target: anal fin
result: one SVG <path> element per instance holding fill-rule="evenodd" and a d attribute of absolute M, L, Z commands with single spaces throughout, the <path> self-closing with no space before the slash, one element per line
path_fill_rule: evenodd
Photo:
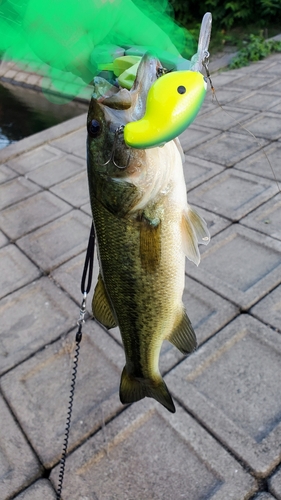
<path fill-rule="evenodd" d="M 95 288 L 92 304 L 92 309 L 94 317 L 98 321 L 108 329 L 116 327 L 117 325 L 107 294 L 104 283 L 100 274 L 99 273 L 97 284 Z"/>
<path fill-rule="evenodd" d="M 166 339 L 171 343 L 184 354 L 192 353 L 197 347 L 197 343 L 196 336 L 191 323 L 187 315 L 185 310 L 183 308 L 180 319 L 177 323 L 176 326 L 172 332 Z"/>

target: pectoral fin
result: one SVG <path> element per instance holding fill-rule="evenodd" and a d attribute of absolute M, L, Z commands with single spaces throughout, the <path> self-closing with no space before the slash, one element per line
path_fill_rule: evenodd
<path fill-rule="evenodd" d="M 196 349 L 197 345 L 196 336 L 191 323 L 187 315 L 185 310 L 183 309 L 179 316 L 179 320 L 176 325 L 176 326 L 172 332 L 167 338 L 167 340 L 180 350 L 183 354 L 187 354 L 192 352 Z"/>
<path fill-rule="evenodd" d="M 96 285 L 92 303 L 92 309 L 94 317 L 98 321 L 108 329 L 116 327 L 117 325 L 107 294 L 104 283 L 100 274 L 99 275 L 97 285 Z"/>
<path fill-rule="evenodd" d="M 185 254 L 187 258 L 193 262 L 198 266 L 200 262 L 200 255 L 198 247 L 198 244 L 208 244 L 210 240 L 210 235 L 206 223 L 196 211 L 192 208 L 189 205 L 187 209 L 182 216 L 182 233 L 183 249 Z"/>

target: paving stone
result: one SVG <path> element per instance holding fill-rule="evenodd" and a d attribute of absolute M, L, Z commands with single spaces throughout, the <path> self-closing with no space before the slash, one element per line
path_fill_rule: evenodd
<path fill-rule="evenodd" d="M 231 304 L 214 293 L 190 278 L 186 277 L 185 282 L 185 287 L 183 295 L 183 302 L 196 334 L 198 345 L 201 345 L 229 322 L 239 313 L 238 308 Z M 162 374 L 165 373 L 175 366 L 178 362 L 184 359 L 184 355 L 170 343 L 164 340 L 160 355 L 160 370 Z M 118 328 L 110 329 L 110 333 L 122 346 L 122 340 L 120 332 Z"/>
<path fill-rule="evenodd" d="M 192 148 L 219 134 L 219 131 L 208 129 L 203 128 L 200 126 L 195 125 L 191 125 L 191 126 L 179 136 L 180 142 L 182 146 L 184 152 L 188 151 Z"/>
<path fill-rule="evenodd" d="M 281 243 L 278 241 L 244 227 L 239 224 L 235 224 L 214 237 L 209 246 L 201 249 L 201 262 L 198 268 L 190 265 L 187 270 L 187 274 L 222 296 L 239 306 L 243 310 L 247 309 L 267 294 L 281 282 Z"/>
<path fill-rule="evenodd" d="M 28 178 L 43 187 L 48 188 L 60 182 L 65 180 L 82 171 L 86 171 L 86 166 L 85 161 L 79 158 L 69 154 L 65 154 L 61 153 L 63 154 L 55 160 L 41 166 L 29 173 L 28 174 Z"/>
<path fill-rule="evenodd" d="M 86 204 L 81 206 L 80 209 L 84 212 L 91 217 L 92 217 L 92 212 L 90 202 L 86 203 Z"/>
<path fill-rule="evenodd" d="M 267 65 L 264 70 L 267 73 L 275 77 L 278 75 L 281 75 L 280 60 L 281 59 L 277 59 L 277 61 L 272 61 L 271 64 Z"/>
<path fill-rule="evenodd" d="M 79 130 L 69 134 L 66 136 L 53 141 L 52 145 L 65 152 L 70 153 L 83 158 L 86 158 L 86 144 L 87 134 L 86 127 Z M 86 119 L 85 122 L 86 124 Z"/>
<path fill-rule="evenodd" d="M 281 99 L 280 94 L 267 91 L 268 90 L 257 90 L 242 96 L 238 99 L 234 100 L 231 104 L 236 107 L 240 107 L 244 108 L 257 110 L 264 111 L 274 107 L 280 103 Z"/>
<path fill-rule="evenodd" d="M 64 487 L 65 498 L 77 499 L 120 499 L 127 500 L 136 499 L 140 500 L 153 499 L 166 500 L 184 498 L 191 500 L 212 498 L 212 500 L 234 500 L 248 498 L 256 489 L 255 480 L 201 427 L 178 406 L 176 414 L 170 415 L 166 410 L 147 401 L 142 402 L 129 408 L 106 426 L 103 433 L 99 432 L 67 459 Z M 58 473 L 57 469 L 52 472 L 51 480 L 56 482 Z"/>
<path fill-rule="evenodd" d="M 264 492 L 257 494 L 254 498 L 254 500 L 275 500 L 275 499 L 271 494 L 266 492 Z"/>
<path fill-rule="evenodd" d="M 277 500 L 281 500 L 281 469 L 279 468 L 275 474 L 269 479 L 269 488 L 270 492 L 274 495 Z"/>
<path fill-rule="evenodd" d="M 8 167 L 9 166 L 2 164 L 4 165 L 0 165 L 0 183 L 2 183 L 12 179 L 15 177 L 16 177 L 16 173 Z"/>
<path fill-rule="evenodd" d="M 0 374 L 5 372 L 38 350 L 68 331 L 75 326 L 77 319 L 77 307 L 49 278 L 43 277 L 1 300 L 0 301 L 1 328 L 0 339 Z"/>
<path fill-rule="evenodd" d="M 0 185 L 0 209 L 4 208 L 28 197 L 34 194 L 41 189 L 33 183 L 23 177 L 17 177 L 16 179 L 6 182 Z"/>
<path fill-rule="evenodd" d="M 224 86 L 226 86 L 226 88 L 230 85 L 231 85 L 245 75 L 243 73 L 240 69 L 238 70 L 229 72 L 229 71 L 222 72 L 213 76 L 212 75 L 212 80 L 215 87 L 216 88 Z"/>
<path fill-rule="evenodd" d="M 35 483 L 24 491 L 24 492 L 19 495 L 15 497 L 15 500 L 56 500 L 56 495 L 54 490 L 50 482 L 46 479 L 40 479 Z"/>
<path fill-rule="evenodd" d="M 8 80 L 14 79 L 18 72 L 17 70 L 9 69 L 6 73 L 5 71 L 4 79 L 5 80 L 3 81 Z"/>
<path fill-rule="evenodd" d="M 183 165 L 183 169 L 186 183 L 188 191 L 193 188 L 201 184 L 215 175 L 223 171 L 224 169 L 223 167 L 211 162 L 206 161 L 189 155 L 185 155 L 185 161 Z"/>
<path fill-rule="evenodd" d="M 225 104 L 230 103 L 239 97 L 240 97 L 245 94 L 246 96 L 248 93 L 248 91 L 244 89 L 235 87 L 222 87 L 217 90 L 216 91 L 216 95 L 218 102 L 219 100 L 220 105 L 224 106 Z M 210 97 L 212 99 L 213 105 L 213 109 L 217 109 L 219 107 L 217 103 L 214 99 L 212 93 Z M 216 84 L 212 77 L 212 80 L 216 88 Z"/>
<path fill-rule="evenodd" d="M 42 78 L 41 76 L 34 74 L 29 74 L 26 80 L 26 83 L 31 86 L 40 87 L 41 82 Z"/>
<path fill-rule="evenodd" d="M 277 195 L 266 203 L 255 210 L 250 214 L 239 222 L 242 224 L 275 238 L 281 240 L 280 216 L 281 200 L 280 196 Z"/>
<path fill-rule="evenodd" d="M 1 378 L 1 387 L 19 422 L 45 467 L 49 468 L 59 461 L 62 450 L 67 412 L 72 369 L 75 346 L 75 330 L 66 337 L 45 348 L 30 359 L 15 368 Z M 121 371 L 125 363 L 123 351 L 98 324 L 93 321 L 89 321 L 84 326 L 76 385 L 69 445 L 70 451 L 120 411 L 123 407 L 119 399 L 119 386 Z"/>
<path fill-rule="evenodd" d="M 269 81 L 268 75 L 266 75 L 262 74 L 259 70 L 258 77 L 251 74 L 250 74 L 239 79 L 235 79 L 235 85 L 242 88 L 249 89 L 258 89 L 263 87 L 267 88 Z M 264 68 L 263 68 L 262 69 L 263 74 L 265 70 Z"/>
<path fill-rule="evenodd" d="M 243 160 L 235 165 L 235 169 L 237 169 L 258 175 L 262 177 L 268 178 L 276 182 L 274 177 L 281 182 L 281 142 L 277 141 L 270 144 L 264 148 L 254 154 Z M 274 171 L 275 177 L 272 172 L 272 167 Z M 270 167 L 269 160 L 271 164 Z"/>
<path fill-rule="evenodd" d="M 281 128 L 280 117 L 274 113 L 270 112 L 262 112 L 257 115 L 252 119 L 243 123 L 244 128 L 240 128 L 234 127 L 231 131 L 236 131 L 242 134 L 249 134 L 245 128 L 249 129 L 249 131 L 257 137 L 272 140 L 276 140 L 281 138 Z"/>
<path fill-rule="evenodd" d="M 197 124 L 201 125 L 205 127 L 209 127 L 212 129 L 217 129 L 225 131 L 227 130 L 235 124 L 242 123 L 255 115 L 257 111 L 250 111 L 245 105 L 243 110 L 233 106 L 235 105 L 231 102 L 231 106 L 223 106 L 223 108 L 218 107 L 214 110 L 210 111 L 197 119 Z"/>
<path fill-rule="evenodd" d="M 0 248 L 6 245 L 9 241 L 5 235 L 3 234 L 1 230 L 0 231 Z"/>
<path fill-rule="evenodd" d="M 241 315 L 170 373 L 166 378 L 167 385 L 183 406 L 187 409 L 228 448 L 248 466 L 252 469 L 257 477 L 266 477 L 280 461 L 280 386 L 281 366 L 280 362 L 281 350 L 281 336 L 248 315 Z"/>
<path fill-rule="evenodd" d="M 191 204 L 195 204 L 201 206 L 206 209 L 213 211 L 234 221 L 238 221 L 254 209 L 272 197 L 278 191 L 277 186 L 270 181 L 250 174 L 244 173 L 234 169 L 229 169 L 214 177 L 197 188 L 189 192 L 188 197 Z"/>
<path fill-rule="evenodd" d="M 280 83 L 280 78 L 278 78 L 268 85 L 267 86 L 266 88 L 269 90 L 274 92 L 275 93 L 279 93 L 279 95 L 281 94 Z"/>
<path fill-rule="evenodd" d="M 71 210 L 71 206 L 67 204 L 49 192 L 44 191 L 39 193 L 11 206 L 0 213 L 0 226 L 11 239 L 16 239 L 33 230 L 57 218 Z"/>
<path fill-rule="evenodd" d="M 19 239 L 17 242 L 20 248 L 36 262 L 40 267 L 46 271 L 50 271 L 67 260 L 82 252 L 87 246 L 91 225 L 91 219 L 85 214 L 77 210 L 72 210 L 71 212 L 61 217 L 39 229 Z"/>
<path fill-rule="evenodd" d="M 1 395 L 0 396 L 0 418 L 1 422 L 0 431 L 0 470 L 1 498 L 4 500 L 10 498 L 37 478 L 40 474 L 41 468 L 36 458 L 26 440 L 15 421 Z"/>
<path fill-rule="evenodd" d="M 13 159 L 8 161 L 8 165 L 14 170 L 20 174 L 25 174 L 32 171 L 40 166 L 48 163 L 55 159 L 60 158 L 63 154 L 60 150 L 51 147 L 47 145 L 40 147 L 35 149 L 27 153 L 21 155 Z"/>
<path fill-rule="evenodd" d="M 13 292 L 37 278 L 40 274 L 39 270 L 32 263 L 16 246 L 11 244 L 6 246 L 0 250 L 0 273 L 1 279 L 0 298 L 4 297 L 4 296 Z"/>
<path fill-rule="evenodd" d="M 259 319 L 264 322 L 278 330 L 281 331 L 281 285 L 280 285 L 268 294 L 257 304 L 251 309 L 251 313 Z"/>
<path fill-rule="evenodd" d="M 86 169 L 84 171 L 59 184 L 56 184 L 53 188 L 49 189 L 55 194 L 64 200 L 76 207 L 79 208 L 83 205 L 89 201 L 89 191 L 87 174 Z"/>
<path fill-rule="evenodd" d="M 257 151 L 268 143 L 263 139 L 259 140 L 259 144 L 251 137 L 237 133 L 229 132 L 224 132 L 213 139 L 193 149 L 189 150 L 189 154 L 203 159 L 229 167 L 253 153 Z"/>

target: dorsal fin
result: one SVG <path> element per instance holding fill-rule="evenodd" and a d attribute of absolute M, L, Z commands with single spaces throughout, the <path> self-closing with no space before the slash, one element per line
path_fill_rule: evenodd
<path fill-rule="evenodd" d="M 92 304 L 92 309 L 95 319 L 108 329 L 116 327 L 117 325 L 112 308 L 110 304 L 104 283 L 100 274 L 99 273 L 97 284 L 95 288 Z"/>

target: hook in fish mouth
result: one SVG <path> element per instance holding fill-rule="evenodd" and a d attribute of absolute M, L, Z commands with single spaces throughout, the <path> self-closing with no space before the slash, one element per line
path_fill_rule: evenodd
<path fill-rule="evenodd" d="M 105 166 L 112 162 L 114 166 L 121 170 L 125 170 L 129 165 L 131 156 L 131 152 L 129 152 L 129 157 L 128 155 L 127 163 L 125 166 L 121 166 L 116 163 L 115 158 L 115 154 L 117 143 L 118 137 L 122 134 L 124 133 L 124 125 L 122 125 L 116 128 L 114 135 L 114 139 L 111 153 L 110 158 L 104 163 L 99 165 L 101 166 Z"/>

